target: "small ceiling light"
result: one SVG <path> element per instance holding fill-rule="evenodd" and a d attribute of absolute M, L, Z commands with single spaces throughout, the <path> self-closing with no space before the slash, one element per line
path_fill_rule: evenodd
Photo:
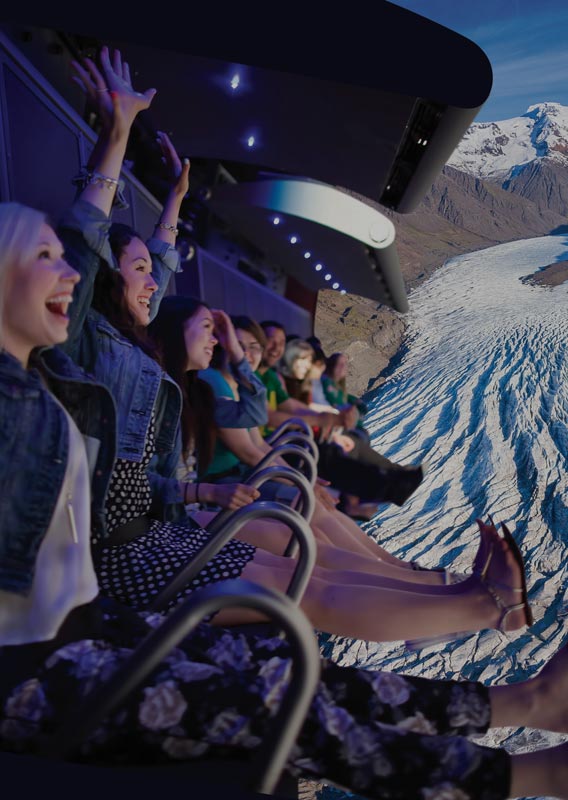
<path fill-rule="evenodd" d="M 345 295 L 346 294 L 346 290 L 344 289 L 343 288 L 340 292 L 341 295 Z"/>
<path fill-rule="evenodd" d="M 334 284 L 333 282 L 332 288 L 335 289 L 335 290 L 339 288 L 339 283 L 335 282 Z"/>
<path fill-rule="evenodd" d="M 420 137 L 417 142 L 420 146 L 422 144 L 422 140 Z"/>
<path fill-rule="evenodd" d="M 255 137 L 251 135 L 251 136 L 248 137 L 247 141 L 247 145 L 250 149 L 251 148 L 254 146 L 255 142 Z"/>
<path fill-rule="evenodd" d="M 424 139 L 422 143 L 424 147 L 425 146 L 427 145 L 427 139 Z"/>
<path fill-rule="evenodd" d="M 307 259 L 309 259 L 311 257 L 311 253 L 310 251 L 306 251 L 304 254 L 304 258 Z"/>
<path fill-rule="evenodd" d="M 291 236 L 289 240 L 291 244 L 296 244 L 298 241 L 298 237 L 294 235 L 292 236 Z"/>
<path fill-rule="evenodd" d="M 235 73 L 231 79 L 230 83 L 231 89 L 235 90 L 239 87 L 240 83 L 240 77 L 238 73 Z"/>
<path fill-rule="evenodd" d="M 280 224 L 281 219 L 277 216 L 273 218 L 273 224 L 276 225 Z"/>
<path fill-rule="evenodd" d="M 330 273 L 327 273 L 324 277 L 325 280 L 327 281 L 331 280 L 332 276 Z"/>
<path fill-rule="evenodd" d="M 317 263 L 315 266 L 315 270 L 318 271 L 318 272 L 322 270 L 322 268 L 323 268 L 321 263 Z"/>

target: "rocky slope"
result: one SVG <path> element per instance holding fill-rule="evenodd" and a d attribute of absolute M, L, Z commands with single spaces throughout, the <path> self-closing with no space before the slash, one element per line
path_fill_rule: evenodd
<path fill-rule="evenodd" d="M 404 215 L 386 212 L 394 221 L 397 232 L 397 245 L 403 276 L 409 289 L 417 285 L 450 257 L 505 242 L 539 236 L 561 229 L 566 224 L 562 212 L 561 188 L 568 199 L 568 167 L 557 164 L 552 167 L 539 161 L 536 166 L 527 165 L 527 170 L 532 170 L 533 182 L 527 179 L 521 187 L 522 171 L 503 188 L 491 180 L 483 180 L 447 165 L 415 213 Z M 380 374 L 398 350 L 403 338 L 405 325 L 403 316 L 364 298 L 327 291 L 319 293 L 315 330 L 328 354 L 340 349 L 349 355 L 349 389 L 357 394 L 370 390 L 381 383 Z"/>

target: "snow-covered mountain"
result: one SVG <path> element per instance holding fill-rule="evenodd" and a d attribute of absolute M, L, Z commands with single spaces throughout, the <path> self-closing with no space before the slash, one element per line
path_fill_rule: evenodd
<path fill-rule="evenodd" d="M 549 159 L 564 167 L 568 167 L 568 107 L 552 102 L 543 102 L 529 107 L 526 113 L 520 117 L 494 122 L 473 123 L 448 163 L 457 169 L 482 178 L 499 179 L 503 181 L 514 176 L 518 168 L 537 159 Z"/>

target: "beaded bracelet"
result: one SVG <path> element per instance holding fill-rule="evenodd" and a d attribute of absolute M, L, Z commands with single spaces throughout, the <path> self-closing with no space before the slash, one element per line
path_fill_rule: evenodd
<path fill-rule="evenodd" d="M 119 185 L 119 181 L 110 177 L 104 175 L 100 173 L 94 171 L 88 173 L 85 180 L 86 185 L 103 185 L 110 190 L 110 189 L 114 190 Z"/>
<path fill-rule="evenodd" d="M 108 189 L 116 188 L 116 192 L 113 201 L 113 207 L 124 209 L 128 209 L 129 205 L 124 193 L 124 180 L 120 179 L 116 180 L 95 171 L 91 171 L 83 167 L 77 175 L 71 180 L 72 184 L 78 186 L 80 190 L 84 189 L 88 184 L 97 184 L 106 185 Z"/>
<path fill-rule="evenodd" d="M 159 222 L 161 223 L 157 223 L 155 227 L 171 232 L 176 236 L 178 235 L 179 231 L 179 229 L 175 226 L 168 224 L 169 223 Z"/>

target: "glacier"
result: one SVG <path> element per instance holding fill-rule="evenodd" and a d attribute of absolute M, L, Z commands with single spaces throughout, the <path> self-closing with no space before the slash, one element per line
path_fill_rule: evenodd
<path fill-rule="evenodd" d="M 539 268 L 568 257 L 568 237 L 556 235 L 509 243 L 453 258 L 410 294 L 411 309 L 405 343 L 385 382 L 372 396 L 365 422 L 374 447 L 399 463 L 429 462 L 424 482 L 402 508 L 382 506 L 374 519 L 362 527 L 395 556 L 418 560 L 425 566 L 449 566 L 458 571 L 469 571 L 479 541 L 475 519 L 491 514 L 496 522 L 507 522 L 524 554 L 534 626 L 508 635 L 488 630 L 414 652 L 407 650 L 403 642 L 371 643 L 334 636 L 321 637 L 322 652 L 340 664 L 391 670 L 435 678 L 474 679 L 493 685 L 529 678 L 568 640 L 568 283 L 554 288 L 528 285 L 520 280 Z M 478 740 L 486 745 L 503 745 L 512 753 L 557 744 L 568 737 L 525 729 L 496 729 Z M 352 796 L 326 787 L 317 796 L 331 798 Z"/>

